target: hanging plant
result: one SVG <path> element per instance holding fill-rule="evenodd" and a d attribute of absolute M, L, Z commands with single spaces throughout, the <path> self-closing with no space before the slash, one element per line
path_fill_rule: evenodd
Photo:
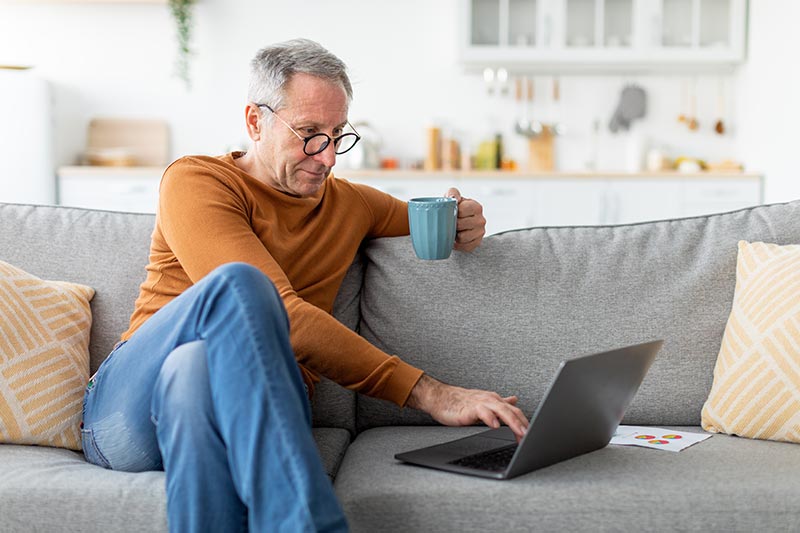
<path fill-rule="evenodd" d="M 192 53 L 190 46 L 193 24 L 192 10 L 196 0 L 169 0 L 169 6 L 176 25 L 176 32 L 178 44 L 178 53 L 175 66 L 176 76 L 184 82 L 187 89 L 191 89 L 190 70 L 190 57 Z"/>

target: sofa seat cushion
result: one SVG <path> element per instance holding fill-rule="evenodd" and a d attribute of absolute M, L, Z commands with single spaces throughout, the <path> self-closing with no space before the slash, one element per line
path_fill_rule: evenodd
<path fill-rule="evenodd" d="M 351 434 L 346 430 L 339 428 L 324 428 L 314 427 L 313 432 L 321 457 L 322 462 L 326 472 L 331 479 L 335 478 L 339 469 L 347 448 L 351 441 Z"/>
<path fill-rule="evenodd" d="M 167 531 L 164 472 L 129 473 L 112 471 L 87 463 L 81 453 L 58 448 L 12 445 L 0 445 L 0 531 L 16 532 L 31 531 Z"/>
<path fill-rule="evenodd" d="M 751 440 L 719 434 L 679 453 L 625 446 L 612 446 L 506 481 L 489 480 L 402 464 L 393 458 L 395 453 L 450 440 L 485 429 L 399 426 L 370 429 L 360 434 L 348 449 L 334 485 L 354 532 L 408 531 L 634 531 L 696 530 L 711 531 L 797 531 L 800 527 L 800 446 L 794 444 Z M 672 427 L 678 430 L 702 432 L 699 427 Z"/>
<path fill-rule="evenodd" d="M 0 531 L 11 533 L 27 531 L 75 531 L 88 532 L 131 531 L 154 532 L 167 531 L 165 481 L 164 472 L 127 473 L 109 470 L 87 463 L 81 453 L 59 448 L 15 445 L 0 445 Z M 335 476 L 350 440 L 350 432 L 339 428 L 314 428 L 313 432 L 327 473 L 331 478 Z"/>

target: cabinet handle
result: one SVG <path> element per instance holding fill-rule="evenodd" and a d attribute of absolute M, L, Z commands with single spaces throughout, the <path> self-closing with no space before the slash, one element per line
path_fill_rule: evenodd
<path fill-rule="evenodd" d="M 513 189 L 503 188 L 495 188 L 497 189 L 492 189 L 488 191 L 488 195 L 505 196 L 514 196 L 517 191 Z"/>

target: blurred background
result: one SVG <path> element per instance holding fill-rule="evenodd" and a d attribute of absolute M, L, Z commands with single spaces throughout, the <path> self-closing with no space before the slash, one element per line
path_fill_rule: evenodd
<path fill-rule="evenodd" d="M 790 0 L 344 0 L 270 0 L 8 1 L 0 1 L 0 122 L 0 201 L 44 202 L 153 211 L 158 175 L 171 160 L 186 154 L 218 154 L 248 146 L 243 122 L 249 61 L 261 46 L 297 37 L 313 38 L 348 63 L 355 93 L 349 116 L 366 141 L 357 152 L 340 157 L 335 174 L 376 183 L 400 196 L 414 194 L 427 183 L 454 182 L 501 199 L 491 207 L 499 214 L 508 206 L 540 211 L 554 202 L 572 203 L 594 212 L 591 218 L 516 218 L 504 224 L 613 222 L 699 212 L 685 207 L 695 197 L 686 180 L 715 184 L 718 199 L 699 211 L 800 198 L 795 123 L 800 118 L 799 73 L 793 62 L 800 39 L 793 22 L 800 19 L 800 3 Z M 648 180 L 661 186 L 635 194 L 636 215 L 609 217 L 615 201 L 608 194 L 622 178 L 633 187 Z M 180 17 L 171 10 L 174 6 L 188 8 L 188 69 L 180 76 Z M 670 197 L 683 206 L 662 212 L 656 207 Z M 565 184 L 559 195 L 546 197 L 551 185 Z M 512 189 L 498 189 L 496 184 L 509 182 Z"/>

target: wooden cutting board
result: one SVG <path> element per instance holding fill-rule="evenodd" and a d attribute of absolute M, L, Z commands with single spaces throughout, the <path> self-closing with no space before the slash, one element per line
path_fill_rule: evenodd
<path fill-rule="evenodd" d="M 140 166 L 165 166 L 169 161 L 169 128 L 167 122 L 162 120 L 109 118 L 95 118 L 90 121 L 87 134 L 87 155 L 102 158 L 102 154 L 126 154 L 125 160 L 131 165 Z"/>

